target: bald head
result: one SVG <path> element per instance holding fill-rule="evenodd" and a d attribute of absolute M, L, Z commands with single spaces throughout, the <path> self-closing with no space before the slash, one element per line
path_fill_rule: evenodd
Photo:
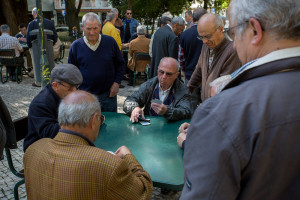
<path fill-rule="evenodd" d="M 162 89 L 165 90 L 171 87 L 174 82 L 178 76 L 179 74 L 179 65 L 177 60 L 173 58 L 169 57 L 164 57 L 166 58 L 161 59 L 160 63 L 158 67 L 158 80 Z"/>
<path fill-rule="evenodd" d="M 204 15 L 203 15 L 198 22 L 197 30 L 200 37 L 202 38 L 204 44 L 205 43 L 209 48 L 213 49 L 219 45 L 222 41 L 224 38 L 224 34 L 222 33 L 224 25 L 223 26 L 223 21 L 221 17 L 215 14 L 208 13 Z"/>

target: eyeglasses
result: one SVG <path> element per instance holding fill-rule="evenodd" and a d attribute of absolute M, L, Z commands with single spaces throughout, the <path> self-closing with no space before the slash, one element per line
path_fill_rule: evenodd
<path fill-rule="evenodd" d="M 229 28 L 225 28 L 223 31 L 223 32 L 225 36 L 229 41 L 233 41 L 235 36 L 235 34 L 234 29 L 244 24 L 249 22 L 248 20 L 246 21 L 241 23 L 235 26 Z"/>
<path fill-rule="evenodd" d="M 58 82 L 58 84 L 63 86 L 69 90 L 72 90 L 73 87 L 77 88 L 75 89 L 77 90 L 79 86 L 80 85 L 72 85 L 68 86 L 63 84 L 64 83 Z"/>
<path fill-rule="evenodd" d="M 170 77 L 177 73 L 177 72 L 174 73 L 170 72 L 166 72 L 162 70 L 158 70 L 158 72 L 161 76 L 162 75 L 166 74 L 166 76 Z"/>
<path fill-rule="evenodd" d="M 105 116 L 101 114 L 102 115 L 97 114 L 98 116 L 97 115 L 99 122 L 100 120 L 100 125 L 102 125 L 103 124 L 105 120 Z"/>
<path fill-rule="evenodd" d="M 211 34 L 205 36 L 201 36 L 199 35 L 196 37 L 200 40 L 201 40 L 205 39 L 210 40 L 212 37 L 216 32 L 219 28 L 221 26 L 218 26 L 215 31 Z"/>
<path fill-rule="evenodd" d="M 132 13 L 125 13 L 128 15 L 132 15 Z"/>

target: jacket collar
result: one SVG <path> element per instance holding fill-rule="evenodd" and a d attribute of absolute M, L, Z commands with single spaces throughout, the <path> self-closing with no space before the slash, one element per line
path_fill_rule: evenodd
<path fill-rule="evenodd" d="M 54 140 L 59 141 L 66 143 L 81 145 L 95 146 L 92 141 L 88 139 L 88 138 L 77 132 L 72 131 L 63 129 L 60 129 L 58 134 L 55 136 Z"/>

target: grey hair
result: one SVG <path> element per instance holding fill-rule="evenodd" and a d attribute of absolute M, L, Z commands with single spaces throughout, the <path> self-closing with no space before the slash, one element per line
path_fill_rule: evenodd
<path fill-rule="evenodd" d="M 237 27 L 236 35 L 240 38 L 243 32 L 246 28 L 248 24 L 246 22 L 251 18 L 257 19 L 260 23 L 263 29 L 269 32 L 269 33 L 278 37 L 277 39 L 300 39 L 300 0 L 263 0 L 265 1 L 257 0 L 236 0 L 231 2 L 230 21 L 235 25 L 241 25 Z"/>
<path fill-rule="evenodd" d="M 203 15 L 207 13 L 207 10 L 203 8 L 196 8 L 198 9 L 194 10 L 193 15 L 193 21 L 195 22 L 199 20 Z"/>
<path fill-rule="evenodd" d="M 180 71 L 180 65 L 178 61 L 178 60 L 175 59 L 171 57 L 163 57 L 160 61 L 159 65 L 157 66 L 160 66 L 162 62 L 166 59 L 169 59 L 170 58 L 176 62 L 177 70 L 178 71 Z"/>
<path fill-rule="evenodd" d="M 137 34 L 141 35 L 145 35 L 146 33 L 146 26 L 142 25 L 139 25 L 137 28 Z"/>
<path fill-rule="evenodd" d="M 92 12 L 88 12 L 90 13 L 87 13 L 83 16 L 82 21 L 83 26 L 85 26 L 86 21 L 88 20 L 92 21 L 97 20 L 99 26 L 100 25 L 101 25 L 100 17 L 96 14 Z"/>
<path fill-rule="evenodd" d="M 58 117 L 58 121 L 60 125 L 67 125 L 72 126 L 77 125 L 84 128 L 84 127 L 88 126 L 89 123 L 91 119 L 95 113 L 101 113 L 100 103 L 99 102 L 96 97 L 93 94 L 94 100 L 95 101 L 91 101 L 72 103 L 71 104 L 67 103 L 63 100 L 61 102 L 59 106 Z"/>
<path fill-rule="evenodd" d="M 177 16 L 173 18 L 171 22 L 171 24 L 176 25 L 174 24 L 185 25 L 185 22 L 183 18 L 178 16 Z"/>
<path fill-rule="evenodd" d="M 32 10 L 32 15 L 37 14 L 37 8 L 35 6 Z"/>
<path fill-rule="evenodd" d="M 224 26 L 224 22 L 222 16 L 218 15 L 216 15 L 216 22 L 215 20 L 216 27 L 222 26 L 223 28 Z"/>
<path fill-rule="evenodd" d="M 111 21 L 116 18 L 116 17 L 115 13 L 111 12 L 109 12 L 108 14 L 107 12 L 106 19 L 107 21 Z"/>
<path fill-rule="evenodd" d="M 4 24 L 0 26 L 0 29 L 3 34 L 5 32 L 6 33 L 10 31 L 10 27 L 6 24 Z"/>
<path fill-rule="evenodd" d="M 110 12 L 115 13 L 113 14 L 118 14 L 119 13 L 117 8 L 112 8 Z"/>
<path fill-rule="evenodd" d="M 184 13 L 187 14 L 190 16 L 192 16 L 192 11 L 189 10 Z"/>
<path fill-rule="evenodd" d="M 171 22 L 172 20 L 173 19 L 168 16 L 164 15 L 163 15 L 160 20 L 161 24 L 165 25 Z"/>

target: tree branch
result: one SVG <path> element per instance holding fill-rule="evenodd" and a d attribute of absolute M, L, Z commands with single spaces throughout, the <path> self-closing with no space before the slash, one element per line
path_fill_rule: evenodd
<path fill-rule="evenodd" d="M 79 2 L 78 7 L 76 11 L 76 12 L 77 17 L 81 9 L 82 1 L 83 0 L 79 0 Z"/>

